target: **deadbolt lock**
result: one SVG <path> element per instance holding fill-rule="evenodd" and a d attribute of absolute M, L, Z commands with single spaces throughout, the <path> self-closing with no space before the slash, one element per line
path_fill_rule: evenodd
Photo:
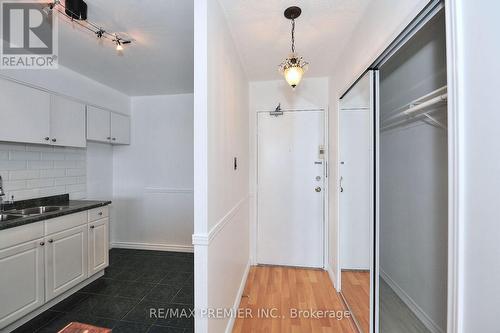
<path fill-rule="evenodd" d="M 322 188 L 321 190 L 321 187 L 316 187 L 315 190 L 317 192 L 321 192 Z"/>

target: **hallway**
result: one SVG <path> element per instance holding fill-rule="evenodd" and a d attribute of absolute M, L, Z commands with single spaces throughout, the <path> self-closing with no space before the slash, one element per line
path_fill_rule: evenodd
<path fill-rule="evenodd" d="M 321 333 L 331 332 L 340 333 L 356 333 L 352 320 L 345 315 L 346 310 L 340 297 L 336 292 L 326 272 L 321 270 L 304 269 L 272 266 L 252 267 L 248 277 L 244 295 L 240 304 L 241 313 L 247 313 L 247 315 L 237 319 L 233 329 L 234 333 L 262 332 Z M 323 318 L 310 318 L 315 315 Z"/>

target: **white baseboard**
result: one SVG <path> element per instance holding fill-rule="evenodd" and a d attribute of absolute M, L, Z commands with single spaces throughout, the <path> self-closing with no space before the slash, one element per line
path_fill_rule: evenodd
<path fill-rule="evenodd" d="M 110 247 L 113 248 L 134 249 L 143 250 L 166 251 L 169 252 L 179 252 L 194 253 L 194 248 L 190 245 L 181 245 L 161 244 L 145 243 L 123 242 L 111 242 Z"/>
<path fill-rule="evenodd" d="M 249 261 L 245 269 L 245 271 L 242 278 L 239 289 L 234 302 L 233 309 L 238 309 L 240 305 L 242 296 L 245 289 L 246 284 L 251 265 L 250 266 L 250 261 Z M 225 333 L 231 333 L 233 329 L 235 322 L 236 317 L 232 316 L 231 316 L 226 327 Z"/>
<path fill-rule="evenodd" d="M 408 307 L 415 315 L 426 327 L 432 333 L 444 333 L 444 330 L 437 325 L 409 295 L 391 278 L 380 268 L 380 276 L 389 286 L 396 294 Z"/>

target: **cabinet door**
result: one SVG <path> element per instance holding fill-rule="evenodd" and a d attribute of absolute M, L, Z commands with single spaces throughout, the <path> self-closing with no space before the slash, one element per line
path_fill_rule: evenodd
<path fill-rule="evenodd" d="M 51 143 L 56 145 L 74 147 L 86 147 L 85 120 L 85 105 L 68 99 L 63 97 L 53 95 L 52 98 L 50 116 L 50 134 Z"/>
<path fill-rule="evenodd" d="M 113 144 L 130 144 L 130 117 L 123 115 L 115 113 L 111 113 L 111 136 Z"/>
<path fill-rule="evenodd" d="M 6 326 L 41 306 L 44 302 L 44 262 L 43 239 L 38 239 L 19 245 L 0 250 L 0 329 Z"/>
<path fill-rule="evenodd" d="M 111 127 L 110 122 L 110 112 L 105 110 L 90 106 L 87 106 L 87 140 L 102 142 L 110 142 L 111 138 L 110 131 Z"/>
<path fill-rule="evenodd" d="M 22 142 L 29 143 L 45 144 L 49 143 L 50 129 L 49 130 L 50 108 L 50 94 L 42 91 L 6 80 L 0 78 L 0 122 L 1 126 L 0 135 L 0 141 Z"/>
<path fill-rule="evenodd" d="M 89 223 L 89 276 L 98 272 L 102 270 L 107 267 L 109 263 L 108 253 L 108 235 L 109 221 L 108 217 L 103 219 Z"/>
<path fill-rule="evenodd" d="M 46 263 L 46 291 L 46 302 L 63 293 L 86 279 L 88 275 L 88 241 L 87 224 L 58 233 L 46 237 L 45 257 Z"/>

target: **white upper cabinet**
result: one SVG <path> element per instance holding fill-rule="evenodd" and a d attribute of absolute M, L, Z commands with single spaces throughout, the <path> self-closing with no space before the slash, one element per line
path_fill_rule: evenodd
<path fill-rule="evenodd" d="M 75 147 L 86 147 L 85 118 L 85 105 L 59 96 L 52 96 L 52 100 L 50 114 L 50 142 L 55 145 Z"/>
<path fill-rule="evenodd" d="M 102 142 L 109 142 L 113 144 L 130 144 L 130 117 L 128 116 L 112 112 L 92 106 L 87 106 L 87 140 Z"/>
<path fill-rule="evenodd" d="M 0 122 L 1 126 L 0 135 L 0 141 L 20 142 L 42 144 L 48 144 L 50 139 L 50 94 L 46 92 L 35 89 L 16 83 L 6 80 L 0 80 Z"/>
<path fill-rule="evenodd" d="M 127 116 L 115 113 L 111 113 L 111 139 L 113 144 L 130 144 L 130 118 Z"/>
<path fill-rule="evenodd" d="M 109 111 L 98 108 L 91 106 L 87 106 L 87 140 L 102 142 L 110 142 L 111 138 L 110 130 L 111 126 L 110 122 L 111 120 Z"/>

